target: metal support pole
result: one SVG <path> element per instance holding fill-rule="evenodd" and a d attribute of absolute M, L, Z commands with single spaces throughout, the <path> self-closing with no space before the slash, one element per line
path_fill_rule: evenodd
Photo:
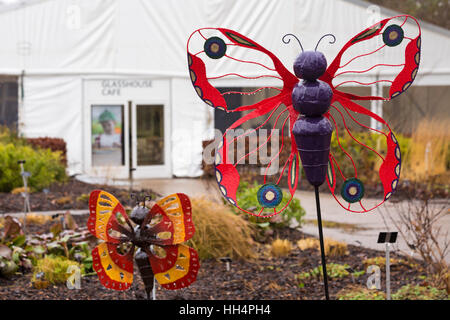
<path fill-rule="evenodd" d="M 387 300 L 391 300 L 391 296 L 390 279 L 390 243 L 386 243 L 386 264 L 385 262 L 386 268 L 386 298 Z"/>
<path fill-rule="evenodd" d="M 317 209 L 318 226 L 319 230 L 319 237 L 321 252 L 321 257 L 323 273 L 324 285 L 325 294 L 326 300 L 329 300 L 328 283 L 327 277 L 326 262 L 324 244 L 322 228 L 321 212 L 320 208 L 319 191 L 319 187 L 315 186 L 316 207 Z"/>
<path fill-rule="evenodd" d="M 156 281 L 154 277 L 153 282 L 152 296 L 152 300 L 156 300 Z"/>
<path fill-rule="evenodd" d="M 27 181 L 29 174 L 29 173 L 24 170 L 24 166 L 25 160 L 19 160 L 18 162 L 20 165 L 21 171 L 21 175 L 23 180 L 24 190 L 24 218 L 23 227 L 25 231 L 26 229 L 26 217 L 27 213 L 32 211 L 31 210 L 29 200 L 29 195 L 28 190 Z"/>

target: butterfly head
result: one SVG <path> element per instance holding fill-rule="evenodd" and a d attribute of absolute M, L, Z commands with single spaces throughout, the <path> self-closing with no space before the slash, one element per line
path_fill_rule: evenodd
<path fill-rule="evenodd" d="M 325 73 L 327 66 L 327 62 L 325 57 L 323 53 L 318 51 L 304 51 L 297 57 L 294 63 L 294 72 L 297 77 L 305 80 L 312 81 L 316 80 Z"/>
<path fill-rule="evenodd" d="M 139 225 L 143 222 L 149 211 L 149 210 L 145 205 L 146 199 L 150 200 L 151 197 L 147 195 L 143 197 L 139 197 L 138 195 L 134 194 L 130 195 L 136 200 L 136 205 L 133 209 L 130 215 L 131 220 L 135 223 Z"/>

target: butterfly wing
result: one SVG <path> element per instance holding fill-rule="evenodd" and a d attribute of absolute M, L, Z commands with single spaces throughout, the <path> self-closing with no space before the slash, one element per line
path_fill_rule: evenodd
<path fill-rule="evenodd" d="M 287 203 L 292 199 L 298 180 L 298 159 L 295 141 L 291 138 L 291 147 L 286 161 L 280 165 L 282 169 L 276 174 L 270 173 L 284 148 L 288 133 L 284 131 L 285 124 L 291 131 L 298 114 L 292 107 L 291 94 L 293 87 L 299 80 L 285 68 L 276 56 L 252 40 L 232 30 L 220 28 L 205 28 L 195 31 L 190 37 L 188 43 L 188 64 L 192 83 L 199 97 L 206 103 L 214 108 L 228 112 L 244 112 L 243 116 L 232 124 L 225 132 L 218 145 L 215 152 L 216 178 L 220 189 L 224 196 L 229 202 L 247 213 L 266 217 L 274 215 L 284 210 L 288 204 L 280 206 L 279 204 L 283 195 L 279 186 L 283 174 L 288 172 L 288 184 L 291 196 Z M 259 187 L 258 197 L 260 206 L 252 211 L 241 208 L 236 197 L 237 192 L 240 182 L 240 175 L 236 166 L 245 162 L 256 156 L 262 147 L 266 147 L 270 142 L 277 125 L 283 124 L 281 146 L 278 153 L 274 153 L 268 158 L 266 167 L 263 171 L 263 182 Z M 232 151 L 239 138 L 242 142 L 264 126 L 271 128 L 269 137 L 260 137 L 259 146 L 250 146 L 249 151 L 245 152 L 234 159 Z M 233 109 L 227 102 L 226 96 L 255 94 L 256 103 L 240 106 Z M 238 83 L 245 83 L 245 86 L 254 86 L 255 90 L 248 92 L 239 88 L 227 91 L 219 90 L 220 80 L 225 78 L 233 78 Z M 250 124 L 255 122 L 260 124 L 256 129 L 237 134 L 237 129 L 245 127 L 255 127 Z M 273 81 L 274 85 L 270 87 L 260 86 L 260 80 L 264 78 Z M 221 72 L 225 68 L 230 72 Z M 270 178 L 274 180 L 269 182 Z"/>
<path fill-rule="evenodd" d="M 275 55 L 252 40 L 232 30 L 221 28 L 202 28 L 193 32 L 189 38 L 187 46 L 188 56 L 188 64 L 191 80 L 195 90 L 201 99 L 212 107 L 229 112 L 255 109 L 261 104 L 267 104 L 266 99 L 261 99 L 255 104 L 233 110 L 228 106 L 225 100 L 225 95 L 242 94 L 254 94 L 265 88 L 274 89 L 274 95 L 290 94 L 293 87 L 299 80 L 287 70 Z M 258 88 L 251 92 L 236 90 L 228 92 L 220 92 L 214 85 L 217 80 L 231 78 L 242 81 L 249 86 L 249 84 Z M 271 87 L 258 87 L 258 80 L 270 78 L 275 85 Z M 221 72 L 224 68 L 231 71 L 226 73 Z M 283 87 L 282 90 L 276 87 Z"/>
<path fill-rule="evenodd" d="M 152 239 L 152 243 L 159 245 L 172 245 L 181 243 L 190 239 L 195 232 L 195 229 L 192 218 L 192 212 L 190 200 L 187 195 L 180 193 L 176 193 L 165 197 L 159 200 L 152 208 L 143 223 L 143 229 Z"/>
<path fill-rule="evenodd" d="M 167 196 L 159 200 L 153 206 L 143 223 L 143 228 L 152 238 L 152 246 L 145 250 L 155 278 L 164 288 L 171 290 L 187 287 L 195 281 L 199 267 L 198 255 L 196 250 L 180 243 L 192 239 L 195 229 L 192 218 L 192 209 L 190 200 L 187 195 L 180 193 L 176 193 Z"/>
<path fill-rule="evenodd" d="M 133 229 L 128 217 L 124 208 L 120 203 L 118 199 L 108 192 L 101 190 L 95 190 L 91 192 L 89 202 L 89 209 L 90 215 L 87 224 L 88 230 L 97 238 L 110 243 L 121 243 L 121 235 L 128 236 L 131 234 Z"/>
<path fill-rule="evenodd" d="M 93 264 L 93 268 L 97 273 L 100 281 L 105 287 L 120 291 L 127 290 L 131 285 L 133 281 L 133 263 L 134 245 L 129 251 L 129 252 L 123 255 L 118 252 L 118 245 L 116 244 L 101 242 L 92 252 Z"/>
<path fill-rule="evenodd" d="M 174 290 L 183 288 L 188 286 L 195 282 L 200 265 L 197 252 L 193 249 L 183 244 L 178 244 L 174 245 L 164 246 L 158 247 L 152 246 L 153 250 L 147 248 L 146 252 L 149 258 L 155 278 L 164 289 Z"/>
<path fill-rule="evenodd" d="M 331 192 L 340 205 L 348 211 L 359 213 L 367 212 L 377 207 L 389 198 L 396 189 L 400 175 L 401 163 L 401 157 L 399 144 L 393 133 L 387 125 L 383 126 L 384 130 L 375 129 L 365 125 L 350 112 L 345 106 L 355 102 L 348 100 L 340 99 L 332 104 L 332 109 L 328 115 L 331 122 L 334 126 L 335 144 L 331 145 L 327 182 Z M 381 200 L 368 199 L 365 195 L 364 184 L 366 180 L 378 180 L 379 182 L 378 188 L 382 191 L 383 196 Z M 378 171 L 378 177 L 370 179 L 368 171 L 372 169 L 363 166 L 371 162 L 374 168 L 379 166 Z M 371 134 L 366 132 L 362 134 L 353 128 L 360 128 L 372 130 L 379 134 Z"/>
<path fill-rule="evenodd" d="M 420 60 L 420 48 L 421 38 L 420 27 L 416 19 L 407 15 L 401 15 L 391 18 L 385 19 L 364 30 L 351 39 L 343 48 L 328 68 L 321 80 L 328 82 L 333 90 L 333 96 L 331 110 L 327 115 L 335 128 L 336 143 L 330 154 L 327 182 L 331 192 L 342 207 L 352 212 L 367 212 L 377 207 L 390 197 L 397 187 L 401 166 L 401 157 L 399 144 L 387 122 L 383 118 L 360 105 L 354 100 L 390 100 L 407 90 L 416 77 Z M 364 155 L 375 158 L 374 167 L 379 165 L 378 176 L 383 196 L 382 201 L 373 201 L 364 196 L 364 175 L 368 175 L 367 168 L 360 167 L 362 161 L 357 161 Z M 365 86 L 369 86 L 381 82 L 388 87 L 388 96 L 360 96 L 340 90 L 342 85 L 349 83 L 354 83 Z M 366 82 L 350 80 L 356 74 L 368 74 L 376 69 L 380 70 L 375 80 Z M 361 142 L 362 138 L 356 131 L 377 132 L 369 140 L 369 145 Z M 361 65 L 360 70 L 352 70 L 357 61 Z M 368 119 L 373 119 L 376 127 L 366 124 Z M 355 50 L 363 50 L 367 53 L 354 54 Z"/>
<path fill-rule="evenodd" d="M 133 264 L 134 246 L 132 246 L 127 253 L 123 254 L 119 253 L 118 247 L 122 242 L 126 241 L 132 232 L 132 228 L 125 210 L 118 200 L 111 194 L 105 191 L 99 190 L 95 190 L 90 193 L 89 205 L 90 215 L 87 224 L 88 229 L 94 236 L 106 242 L 101 243 L 92 251 L 93 263 L 93 268 L 97 273 L 101 282 L 105 287 L 117 290 L 125 290 L 129 288 L 133 280 Z M 120 221 L 125 221 L 126 225 Z"/>
<path fill-rule="evenodd" d="M 420 61 L 421 31 L 418 21 L 414 17 L 407 15 L 401 15 L 385 19 L 360 32 L 346 43 L 329 66 L 326 72 L 320 79 L 329 83 L 337 94 L 353 100 L 389 100 L 399 95 L 408 89 L 416 77 Z M 381 83 L 389 88 L 387 97 L 379 96 L 359 96 L 354 94 L 338 91 L 346 84 L 357 84 L 363 86 L 370 86 L 375 83 Z M 362 109 L 356 106 L 347 106 L 352 111 L 366 113 Z M 362 77 L 366 76 L 367 81 L 356 81 L 352 78 L 356 75 Z"/>

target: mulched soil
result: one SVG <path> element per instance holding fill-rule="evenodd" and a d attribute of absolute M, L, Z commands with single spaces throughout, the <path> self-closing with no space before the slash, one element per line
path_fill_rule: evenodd
<path fill-rule="evenodd" d="M 101 189 L 111 193 L 124 205 L 131 204 L 130 193 L 127 189 L 108 186 L 97 184 L 90 184 L 82 182 L 71 177 L 66 183 L 58 183 L 52 184 L 48 190 L 36 192 L 30 194 L 30 200 L 31 211 L 47 211 L 77 209 L 87 209 L 89 195 L 92 190 Z M 23 212 L 24 208 L 24 197 L 20 194 L 4 193 L 0 193 L 0 213 Z M 149 189 L 141 190 L 134 190 L 134 192 L 141 192 L 150 195 L 156 195 L 158 194 Z"/>
<path fill-rule="evenodd" d="M 158 284 L 156 296 L 158 300 L 187 299 L 222 299 L 226 300 L 259 299 L 269 300 L 278 299 L 283 300 L 292 299 L 299 300 L 324 299 L 322 280 L 313 278 L 307 281 L 303 280 L 304 287 L 300 288 L 299 283 L 295 276 L 302 272 L 306 272 L 320 265 L 320 253 L 316 250 L 301 250 L 296 247 L 289 256 L 280 258 L 269 257 L 265 253 L 266 247 L 262 244 L 256 249 L 259 253 L 259 258 L 255 261 L 232 261 L 230 271 L 226 271 L 226 265 L 218 260 L 212 259 L 201 261 L 201 266 L 196 282 L 189 287 L 175 291 L 164 290 Z M 144 285 L 135 267 L 135 279 L 131 288 L 124 292 L 118 292 L 104 288 L 100 283 L 96 275 L 82 277 L 81 282 L 81 290 L 70 290 L 64 285 L 52 285 L 44 289 L 35 289 L 31 283 L 31 273 L 15 276 L 10 279 L 0 278 L 0 300 L 57 299 L 85 300 L 96 299 L 108 300 L 115 299 L 146 299 Z M 419 261 L 411 261 L 407 263 L 391 265 L 391 281 L 392 293 L 405 284 L 420 283 L 419 276 L 424 274 L 419 270 L 424 267 Z M 339 258 L 328 258 L 327 262 L 347 264 L 356 272 L 364 269 L 362 261 L 367 258 L 381 256 L 381 252 L 350 245 L 348 245 L 349 254 Z M 335 300 L 339 290 L 357 284 L 364 286 L 367 280 L 367 274 L 354 279 L 350 276 L 340 279 L 329 279 L 330 297 Z M 302 232 L 294 229 L 285 228 L 275 232 L 272 239 L 277 237 L 290 240 L 295 243 L 299 239 L 306 237 Z M 29 231 L 38 233 L 47 232 L 51 222 L 41 226 L 29 225 Z M 84 225 L 87 219 L 87 215 L 75 216 L 78 225 Z M 382 290 L 385 290 L 384 270 L 382 270 Z M 403 259 L 405 258 L 393 253 L 390 258 Z M 415 263 L 419 265 L 414 267 L 410 263 Z"/>

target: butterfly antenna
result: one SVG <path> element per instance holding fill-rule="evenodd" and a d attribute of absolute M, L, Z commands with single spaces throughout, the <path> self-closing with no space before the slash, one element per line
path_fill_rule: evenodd
<path fill-rule="evenodd" d="M 282 39 L 283 43 L 287 44 L 290 43 L 290 39 L 287 39 L 287 37 L 294 37 L 298 42 L 301 48 L 302 52 L 304 51 L 303 47 L 299 39 L 293 34 L 289 34 L 291 33 L 284 35 Z"/>
<path fill-rule="evenodd" d="M 334 39 L 328 43 L 330 44 L 334 44 L 336 40 L 336 37 L 332 34 L 326 34 L 322 36 L 317 43 L 315 49 L 316 52 L 318 47 L 318 46 L 322 39 L 328 36 L 330 36 Z"/>
<path fill-rule="evenodd" d="M 137 206 L 141 206 L 140 205 L 142 202 L 144 207 L 147 200 L 149 201 L 151 200 L 151 196 L 149 195 L 144 195 L 135 193 L 131 193 L 130 197 L 131 197 L 132 200 L 134 200 Z"/>

